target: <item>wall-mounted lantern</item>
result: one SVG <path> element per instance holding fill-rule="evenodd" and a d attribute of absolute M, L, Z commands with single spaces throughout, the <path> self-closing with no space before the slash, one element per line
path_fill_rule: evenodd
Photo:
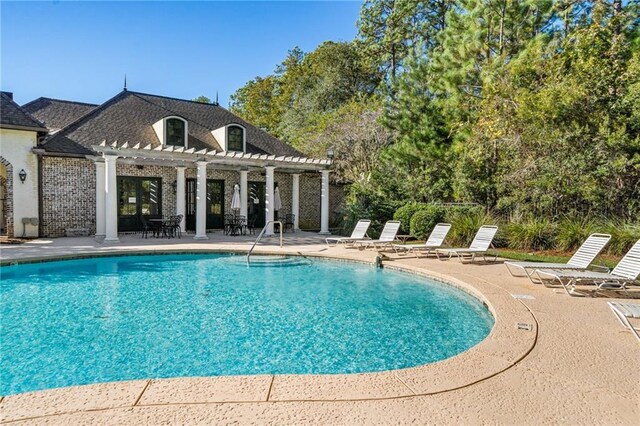
<path fill-rule="evenodd" d="M 334 156 L 334 152 L 333 148 L 330 147 L 327 151 L 327 157 L 329 160 L 333 160 Z"/>
<path fill-rule="evenodd" d="M 26 171 L 23 169 L 22 168 L 18 174 L 21 182 L 24 183 L 26 179 L 27 175 Z"/>
<path fill-rule="evenodd" d="M 173 184 L 172 182 L 172 187 L 174 195 L 177 193 L 177 180 L 174 180 Z"/>

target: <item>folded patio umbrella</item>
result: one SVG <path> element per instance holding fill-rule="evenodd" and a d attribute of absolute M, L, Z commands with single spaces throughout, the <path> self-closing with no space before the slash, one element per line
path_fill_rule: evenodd
<path fill-rule="evenodd" d="M 274 197 L 274 211 L 278 211 L 280 210 L 282 206 L 280 194 L 279 189 L 278 187 L 275 188 Z"/>
<path fill-rule="evenodd" d="M 237 184 L 234 186 L 234 190 L 231 203 L 231 209 L 234 210 L 239 210 L 241 207 L 240 193 L 240 189 L 238 185 Z"/>

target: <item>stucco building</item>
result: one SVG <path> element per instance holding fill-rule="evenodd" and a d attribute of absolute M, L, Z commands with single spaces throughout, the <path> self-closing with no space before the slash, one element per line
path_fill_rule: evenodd
<path fill-rule="evenodd" d="M 93 235 L 116 242 L 120 233 L 141 231 L 143 216 L 159 217 L 180 214 L 184 216 L 181 226 L 184 231 L 192 231 L 195 238 L 204 239 L 208 230 L 222 229 L 224 215 L 231 212 L 231 199 L 236 184 L 240 190 L 240 209 L 236 212 L 260 228 L 279 215 L 294 214 L 296 229 L 308 229 L 328 233 L 330 224 L 343 201 L 343 188 L 329 183 L 330 160 L 307 158 L 289 145 L 248 123 L 216 104 L 208 104 L 124 90 L 101 105 L 40 98 L 21 106 L 15 103 L 10 93 L 2 92 L 0 155 L 0 173 L 5 199 L 3 209 L 3 231 L 10 236 L 51 237 L 70 235 Z M 281 198 L 282 207 L 276 212 L 272 206 L 276 187 Z M 273 225 L 268 225 L 267 233 L 272 232 Z"/>

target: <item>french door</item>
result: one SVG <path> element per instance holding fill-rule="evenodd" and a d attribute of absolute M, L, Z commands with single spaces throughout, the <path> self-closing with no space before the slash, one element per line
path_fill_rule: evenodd
<path fill-rule="evenodd" d="M 161 217 L 162 213 L 162 209 L 161 178 L 147 177 L 140 177 L 120 176 L 117 178 L 118 184 L 118 230 L 122 232 L 129 232 L 142 230 L 141 216 Z"/>
<path fill-rule="evenodd" d="M 254 227 L 259 229 L 265 227 L 266 189 L 266 182 L 250 181 L 248 182 L 247 207 L 247 220 L 250 225 L 253 220 Z M 278 212 L 274 211 L 274 219 L 278 221 Z M 278 182 L 274 182 L 274 189 L 278 187 Z"/>
<path fill-rule="evenodd" d="M 224 226 L 224 180 L 212 180 L 207 180 L 206 197 L 206 229 L 222 229 Z M 195 230 L 196 224 L 196 192 L 197 184 L 196 179 L 186 179 L 186 213 L 185 217 L 187 230 Z"/>
<path fill-rule="evenodd" d="M 256 228 L 261 229 L 265 224 L 265 212 L 266 186 L 265 182 L 259 182 L 251 181 L 248 182 L 247 205 L 247 223 L 252 224 Z"/>

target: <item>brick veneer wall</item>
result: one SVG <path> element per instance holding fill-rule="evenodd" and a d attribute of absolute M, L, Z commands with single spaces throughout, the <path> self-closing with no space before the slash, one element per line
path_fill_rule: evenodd
<path fill-rule="evenodd" d="M 87 228 L 91 235 L 95 234 L 95 167 L 93 161 L 86 159 L 44 156 L 41 163 L 42 171 L 41 191 L 42 205 L 41 216 L 42 220 L 41 227 L 42 236 L 49 237 L 56 237 L 65 236 L 65 229 L 80 228 Z"/>
<path fill-rule="evenodd" d="M 300 212 L 299 225 L 301 229 L 311 229 L 316 230 L 320 228 L 321 202 L 321 177 L 320 173 L 306 173 L 300 175 Z M 334 226 L 335 221 L 339 219 L 345 200 L 345 195 L 344 186 L 331 184 L 329 188 L 329 227 Z"/>
<path fill-rule="evenodd" d="M 91 235 L 95 234 L 95 166 L 93 160 L 59 157 L 43 157 L 42 166 L 42 235 L 48 237 L 65 236 L 65 229 L 78 228 L 88 229 Z M 173 184 L 177 176 L 175 167 L 148 165 L 141 167 L 135 165 L 117 163 L 117 176 L 156 177 L 161 178 L 162 203 L 162 214 L 166 216 L 175 214 L 176 197 L 173 191 Z M 320 173 L 303 173 L 300 177 L 300 228 L 305 229 L 320 229 Z M 224 180 L 225 202 L 225 213 L 230 213 L 234 186 L 240 183 L 240 171 L 209 169 L 206 178 Z M 292 176 L 287 173 L 278 173 L 277 168 L 274 177 L 280 191 L 282 208 L 279 212 L 280 216 L 291 212 L 292 192 Z M 334 220 L 344 202 L 344 191 L 342 186 L 330 185 L 330 223 Z M 265 177 L 261 171 L 250 171 L 248 175 L 248 181 L 265 182 Z M 196 178 L 196 167 L 190 167 L 185 170 L 185 178 Z"/>

